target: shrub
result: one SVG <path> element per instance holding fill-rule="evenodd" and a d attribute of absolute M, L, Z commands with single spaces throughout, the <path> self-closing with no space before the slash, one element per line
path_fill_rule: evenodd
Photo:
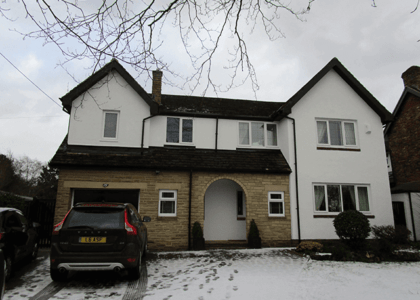
<path fill-rule="evenodd" d="M 372 226 L 372 231 L 375 238 L 375 239 L 380 240 L 385 240 L 392 243 L 399 244 L 405 244 L 409 242 L 409 238 L 411 234 L 411 232 L 404 226 L 397 226 L 395 229 L 392 225 L 389 225 L 385 226 Z"/>
<path fill-rule="evenodd" d="M 347 261 L 352 259 L 351 253 L 349 248 L 345 245 L 340 243 L 331 248 L 331 254 L 334 260 L 342 260 Z"/>
<path fill-rule="evenodd" d="M 296 247 L 296 251 L 301 252 L 310 251 L 314 251 L 321 252 L 323 248 L 323 245 L 317 242 L 309 241 L 303 241 Z"/>
<path fill-rule="evenodd" d="M 344 241 L 348 246 L 355 250 L 359 248 L 363 248 L 365 245 L 365 240 L 369 235 L 371 230 L 369 221 L 366 216 L 362 213 L 358 211 L 354 210 L 348 210 L 350 211 L 345 211 L 339 214 L 333 221 L 336 232 L 340 239 Z"/>
<path fill-rule="evenodd" d="M 193 238 L 203 238 L 203 233 L 202 228 L 199 222 L 197 220 L 193 225 L 192 232 Z"/>
<path fill-rule="evenodd" d="M 258 238 L 260 237 L 258 228 L 254 220 L 253 218 L 250 224 L 250 230 L 248 235 L 248 239 Z"/>

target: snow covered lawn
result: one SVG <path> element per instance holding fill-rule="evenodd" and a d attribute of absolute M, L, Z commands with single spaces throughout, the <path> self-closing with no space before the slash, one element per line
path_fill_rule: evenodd
<path fill-rule="evenodd" d="M 39 258 L 33 269 L 12 280 L 17 282 L 6 291 L 5 299 L 110 299 L 114 300 L 139 299 L 151 300 L 158 299 L 242 299 L 323 299 L 370 299 L 405 299 L 420 299 L 420 262 L 410 263 L 364 263 L 317 261 L 296 255 L 286 249 L 271 248 L 256 250 L 230 250 L 187 252 L 171 252 L 151 254 L 146 264 L 143 264 L 142 276 L 138 282 L 129 282 L 124 278 L 111 273 L 98 273 L 98 277 L 88 273 L 77 273 L 65 284 L 56 284 L 49 278 L 49 264 L 48 257 Z"/>
<path fill-rule="evenodd" d="M 346 262 L 317 261 L 293 255 L 288 251 L 270 248 L 257 250 L 214 251 L 210 252 L 194 252 L 198 257 L 189 257 L 192 253 L 175 254 L 171 253 L 159 254 L 158 259 L 148 263 L 148 287 L 145 299 L 301 299 L 382 299 L 420 299 L 420 263 L 389 263 L 373 264 Z M 176 256 L 171 259 L 165 259 L 172 256 Z"/>

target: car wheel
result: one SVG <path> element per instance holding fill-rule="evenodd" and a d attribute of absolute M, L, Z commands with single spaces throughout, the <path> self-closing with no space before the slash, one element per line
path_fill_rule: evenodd
<path fill-rule="evenodd" d="M 50 269 L 50 275 L 53 281 L 62 282 L 66 280 L 68 275 L 68 271 L 61 272 L 57 269 Z"/>
<path fill-rule="evenodd" d="M 38 242 L 39 241 L 35 242 L 33 250 L 31 254 L 31 260 L 35 260 L 37 258 L 38 254 L 39 246 Z"/>
<path fill-rule="evenodd" d="M 141 257 L 140 255 L 136 266 L 137 267 L 127 269 L 128 275 L 129 280 L 138 280 L 140 277 L 141 261 Z"/>
<path fill-rule="evenodd" d="M 5 280 L 7 281 L 11 278 L 13 269 L 12 268 L 12 260 L 10 256 L 6 256 L 5 259 Z"/>

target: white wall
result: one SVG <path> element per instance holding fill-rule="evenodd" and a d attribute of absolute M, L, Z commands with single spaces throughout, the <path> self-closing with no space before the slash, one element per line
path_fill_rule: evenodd
<path fill-rule="evenodd" d="M 193 142 L 183 145 L 188 145 L 203 149 L 215 149 L 216 145 L 216 119 L 204 118 L 193 118 Z M 239 147 L 239 140 L 238 123 L 246 120 L 241 120 L 219 119 L 218 128 L 218 139 L 217 148 L 220 150 L 235 150 Z M 166 122 L 167 116 L 156 116 L 146 121 L 150 126 L 149 132 L 146 136 L 145 140 L 149 141 L 144 143 L 146 147 L 150 146 L 159 147 L 170 144 L 166 142 Z M 283 138 L 285 137 L 280 135 L 278 126 L 277 139 L 280 144 Z M 265 147 L 269 149 L 278 149 L 281 147 L 277 146 L 278 147 Z M 279 121 L 274 123 L 279 125 Z"/>
<path fill-rule="evenodd" d="M 406 223 L 407 229 L 411 231 L 412 235 L 412 239 L 414 239 L 413 223 L 411 215 L 410 202 L 409 197 L 409 193 L 402 193 L 398 194 L 392 194 L 392 202 L 404 202 L 404 207 Z M 420 193 L 411 193 L 411 199 L 413 212 L 415 231 L 417 241 L 420 241 Z"/>
<path fill-rule="evenodd" d="M 237 220 L 237 191 L 242 191 L 242 188 L 232 180 L 222 179 L 217 181 L 216 181 L 209 186 L 205 194 L 205 216 L 203 233 L 205 239 L 209 241 L 214 240 L 246 240 L 246 220 Z M 245 202 L 243 207 L 246 207 Z"/>
<path fill-rule="evenodd" d="M 73 101 L 73 106 L 71 111 L 68 140 L 68 144 L 77 145 L 102 146 L 133 147 L 140 147 L 141 143 L 142 124 L 142 120 L 150 115 L 150 108 L 146 102 L 135 92 L 117 72 L 113 72 L 109 80 L 104 79 L 91 88 L 88 93 L 83 94 Z M 117 139 L 109 139 L 103 138 L 103 110 L 119 111 L 119 115 Z"/>
<path fill-rule="evenodd" d="M 393 224 L 393 220 L 391 200 L 386 161 L 386 157 L 380 117 L 347 85 L 335 71 L 331 71 L 318 82 L 292 109 L 291 117 L 296 119 L 297 148 L 301 234 L 301 239 L 333 239 L 337 238 L 333 225 L 333 218 L 315 218 L 313 183 L 362 184 L 369 184 L 369 190 L 371 213 L 375 218 L 370 220 L 371 225 L 384 225 Z M 330 118 L 357 121 L 357 127 L 360 152 L 331 150 L 317 150 L 317 131 L 315 118 Z M 298 238 L 297 233 L 297 225 L 294 221 L 292 233 L 294 239 Z M 292 193 L 292 201 L 296 202 L 296 193 Z M 372 131 L 368 134 L 365 129 L 366 124 Z M 293 172 L 289 181 L 295 181 Z M 290 120 L 284 120 L 281 122 L 290 122 Z M 292 168 L 292 162 L 288 160 Z"/>

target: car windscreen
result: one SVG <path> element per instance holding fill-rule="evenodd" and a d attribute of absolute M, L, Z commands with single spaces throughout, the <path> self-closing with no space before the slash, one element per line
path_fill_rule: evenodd
<path fill-rule="evenodd" d="M 124 209 L 120 209 L 98 208 L 91 207 L 89 208 L 76 208 L 71 211 L 63 225 L 63 229 L 120 229 L 124 228 Z"/>

